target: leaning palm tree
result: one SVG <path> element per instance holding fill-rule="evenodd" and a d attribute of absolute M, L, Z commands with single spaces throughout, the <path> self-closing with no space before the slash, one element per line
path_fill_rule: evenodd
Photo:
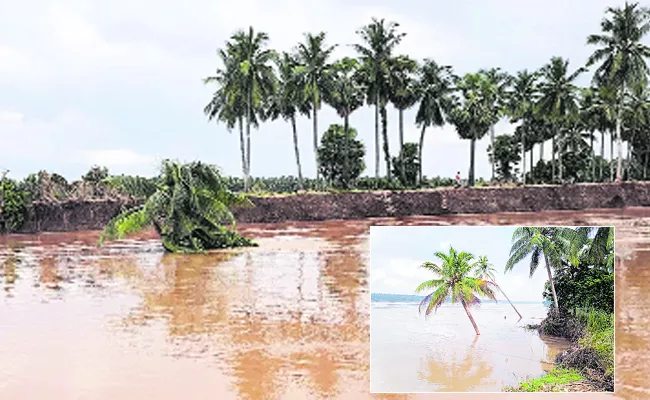
<path fill-rule="evenodd" d="M 375 175 L 379 177 L 380 156 L 379 143 L 379 120 L 381 115 L 383 146 L 387 178 L 391 179 L 390 156 L 388 143 L 386 107 L 390 90 L 390 70 L 392 55 L 395 49 L 406 33 L 398 33 L 399 24 L 394 22 L 387 22 L 383 19 L 373 18 L 371 23 L 363 27 L 357 32 L 361 37 L 363 44 L 354 44 L 355 48 L 363 65 L 363 75 L 367 91 L 367 103 L 375 106 Z"/>
<path fill-rule="evenodd" d="M 435 256 L 442 261 L 438 264 L 426 262 L 420 266 L 435 274 L 436 278 L 424 282 L 417 287 L 415 291 L 419 293 L 426 290 L 432 292 L 423 299 L 419 306 L 419 312 L 426 305 L 425 315 L 428 316 L 432 311 L 436 311 L 449 297 L 452 303 L 461 302 L 477 334 L 480 335 L 479 330 L 469 309 L 472 305 L 481 305 L 480 297 L 496 300 L 493 289 L 495 285 L 493 282 L 470 276 L 474 267 L 473 261 L 475 256 L 466 252 L 457 252 L 451 245 L 448 254 L 436 251 Z"/>
<path fill-rule="evenodd" d="M 478 260 L 474 265 L 474 269 L 476 273 L 477 278 L 489 281 L 491 281 L 498 290 L 503 294 L 506 299 L 510 304 L 521 319 L 523 315 L 521 315 L 505 293 L 501 288 L 495 281 L 495 274 L 496 270 L 492 264 L 488 260 L 486 256 L 479 256 Z"/>
<path fill-rule="evenodd" d="M 161 172 L 155 193 L 148 198 L 144 204 L 130 209 L 111 219 L 105 228 L 100 238 L 100 244 L 107 240 L 121 239 L 149 227 L 153 226 L 161 238 L 163 247 L 169 252 L 201 252 L 210 249 L 256 245 L 235 232 L 235 220 L 230 208 L 234 206 L 249 206 L 253 204 L 243 195 L 230 192 L 216 167 L 199 162 L 183 164 L 167 160 L 162 163 Z"/>
<path fill-rule="evenodd" d="M 570 74 L 568 70 L 569 61 L 565 60 L 560 57 L 553 57 L 549 64 L 545 65 L 541 70 L 543 78 L 540 88 L 541 96 L 537 105 L 539 113 L 544 114 L 554 128 L 554 132 L 552 138 L 552 167 L 553 181 L 555 181 L 555 165 L 556 139 L 562 127 L 573 119 L 577 118 L 578 112 L 578 88 L 574 81 L 586 70 L 582 67 Z M 559 157 L 559 167 L 560 181 L 562 178 L 562 155 L 560 152 Z"/>
<path fill-rule="evenodd" d="M 452 70 L 450 66 L 440 66 L 435 61 L 427 59 L 420 69 L 418 86 L 419 92 L 419 103 L 415 123 L 421 127 L 421 131 L 418 150 L 419 154 L 418 161 L 419 159 L 418 183 L 422 185 L 422 155 L 424 143 L 425 132 L 428 127 L 443 126 L 445 122 L 445 116 L 449 111 L 451 103 L 450 99 L 453 88 Z"/>
<path fill-rule="evenodd" d="M 313 34 L 305 34 L 305 42 L 297 44 L 296 55 L 299 64 L 298 71 L 302 78 L 302 86 L 305 93 L 311 101 L 312 118 L 313 128 L 313 142 L 314 154 L 316 165 L 316 177 L 317 181 L 319 177 L 318 148 L 318 113 L 322 104 L 322 98 L 326 89 L 330 66 L 329 59 L 336 46 L 326 46 L 326 32 L 321 32 L 315 35 Z"/>
<path fill-rule="evenodd" d="M 650 12 L 649 8 L 639 7 L 638 3 L 626 3 L 623 7 L 615 8 L 608 8 L 606 12 L 608 16 L 601 23 L 602 33 L 588 36 L 587 43 L 601 46 L 590 57 L 586 65 L 590 66 L 600 63 L 594 74 L 594 82 L 600 85 L 606 85 L 615 87 L 617 91 L 616 136 L 618 155 L 618 161 L 616 173 L 616 180 L 620 182 L 622 178 L 622 153 L 621 130 L 623 103 L 627 90 L 637 85 L 647 82 L 650 71 L 646 62 L 650 59 L 650 47 L 642 42 L 643 39 L 650 30 Z"/>
<path fill-rule="evenodd" d="M 296 125 L 296 114 L 300 113 L 304 115 L 309 115 L 310 105 L 305 95 L 304 91 L 300 88 L 298 76 L 296 72 L 297 62 L 295 58 L 289 54 L 285 52 L 282 56 L 278 63 L 279 79 L 279 89 L 274 95 L 269 98 L 269 103 L 267 109 L 267 113 L 272 119 L 276 119 L 280 117 L 291 123 L 293 137 L 294 151 L 296 159 L 299 185 L 300 189 L 303 190 L 303 180 L 298 141 L 298 137 Z"/>
<path fill-rule="evenodd" d="M 418 68 L 418 65 L 416 61 L 406 56 L 398 56 L 391 60 L 391 89 L 389 93 L 389 98 L 393 105 L 398 110 L 400 155 L 404 153 L 404 111 L 412 106 L 417 102 L 418 98 L 417 82 L 414 75 Z M 400 162 L 400 168 L 401 182 L 406 183 L 405 162 Z"/>
<path fill-rule="evenodd" d="M 548 227 L 518 227 L 513 234 L 513 243 L 510 252 L 510 256 L 505 267 L 505 272 L 511 271 L 515 265 L 530 256 L 530 276 L 532 277 L 538 266 L 541 258 L 543 257 L 545 262 L 556 311 L 559 311 L 559 307 L 551 268 L 561 265 L 562 258 L 568 251 L 569 243 L 575 236 L 570 228 Z"/>
<path fill-rule="evenodd" d="M 324 99 L 344 120 L 345 147 L 344 154 L 344 182 L 349 183 L 348 175 L 349 173 L 349 118 L 352 113 L 364 104 L 364 100 L 365 88 L 358 77 L 359 67 L 357 60 L 350 58 L 344 58 L 332 66 L 330 83 Z"/>
<path fill-rule="evenodd" d="M 274 72 L 272 62 L 277 59 L 277 54 L 272 50 L 267 48 L 269 37 L 266 33 L 262 32 L 255 33 L 251 26 L 248 31 L 239 31 L 232 36 L 231 42 L 227 43 L 227 51 L 237 64 L 239 77 L 236 82 L 239 86 L 238 91 L 244 95 L 246 127 L 246 154 L 247 172 L 250 176 L 251 151 L 250 142 L 250 128 L 255 122 L 257 116 L 264 117 L 262 107 L 268 97 L 272 96 L 276 91 L 277 79 Z"/>

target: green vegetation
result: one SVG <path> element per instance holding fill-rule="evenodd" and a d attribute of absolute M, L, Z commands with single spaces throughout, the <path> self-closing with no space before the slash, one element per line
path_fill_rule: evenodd
<path fill-rule="evenodd" d="M 27 209 L 27 195 L 25 191 L 20 189 L 18 184 L 14 181 L 6 177 L 5 173 L 0 174 L 0 233 L 6 233 L 13 232 L 19 229 L 24 222 Z"/>
<path fill-rule="evenodd" d="M 196 162 L 183 165 L 175 162 L 163 161 L 160 179 L 156 192 L 149 197 L 144 204 L 125 211 L 111 220 L 107 225 L 100 239 L 100 244 L 106 240 L 120 239 L 150 226 L 154 227 L 161 238 L 163 246 L 169 252 L 200 252 L 211 249 L 254 245 L 251 241 L 238 235 L 234 230 L 235 220 L 230 210 L 231 206 L 252 206 L 250 202 L 244 195 L 231 193 L 222 181 L 218 170 L 214 167 Z"/>
<path fill-rule="evenodd" d="M 551 371 L 542 377 L 523 382 L 517 387 L 509 387 L 504 391 L 511 392 L 563 392 L 570 391 L 566 389 L 566 384 L 583 381 L 586 379 L 576 371 L 571 369 L 556 368 Z"/>
<path fill-rule="evenodd" d="M 506 273 L 525 257 L 530 256 L 530 275 L 534 272 L 542 259 L 545 263 L 549 278 L 543 296 L 548 301 L 552 301 L 554 306 L 538 327 L 527 325 L 527 329 L 538 329 L 542 334 L 567 338 L 575 344 L 557 358 L 559 368 L 577 371 L 589 387 L 601 390 L 613 390 L 614 356 L 614 229 L 610 227 L 581 227 L 577 228 L 545 227 L 518 227 L 514 233 L 510 259 L 506 266 Z M 558 372 L 554 370 L 551 377 L 547 376 L 524 383 L 510 391 L 530 391 L 565 390 L 561 382 L 556 382 L 557 377 L 566 375 L 566 371 Z M 573 390 L 585 390 L 584 386 Z"/>
<path fill-rule="evenodd" d="M 474 265 L 472 261 L 475 256 L 466 252 L 458 252 L 450 246 L 449 255 L 439 251 L 434 254 L 443 262 L 439 265 L 430 262 L 426 262 L 420 266 L 430 271 L 436 275 L 438 279 L 434 279 L 423 282 L 414 290 L 418 293 L 428 289 L 433 291 L 422 300 L 418 308 L 421 313 L 422 306 L 426 305 L 425 315 L 427 316 L 438 308 L 447 298 L 451 298 L 452 303 L 461 302 L 477 334 L 481 335 L 468 307 L 482 303 L 479 297 L 486 297 L 490 299 L 495 299 L 492 282 L 474 277 L 468 275 L 473 271 Z"/>
<path fill-rule="evenodd" d="M 349 127 L 344 127 L 340 125 L 331 125 L 322 138 L 321 145 L 318 149 L 318 153 L 320 173 L 330 185 L 336 188 L 349 188 L 351 181 L 357 178 L 365 167 L 364 160 L 365 150 L 362 143 L 356 139 L 356 129 Z"/>
<path fill-rule="evenodd" d="M 465 252 L 457 252 L 451 245 L 448 253 L 436 252 L 435 256 L 442 261 L 438 264 L 426 262 L 420 266 L 436 275 L 437 279 L 428 280 L 419 285 L 415 290 L 418 293 L 425 291 L 433 291 L 420 302 L 419 311 L 426 305 L 425 316 L 429 316 L 431 312 L 436 311 L 448 298 L 453 303 L 461 302 L 477 334 L 481 335 L 470 311 L 470 307 L 481 304 L 481 296 L 495 301 L 494 289 L 498 289 L 505 295 L 498 285 L 494 282 L 493 269 L 485 256 L 481 256 L 477 261 L 472 254 Z M 521 316 L 513 305 L 516 312 Z"/>
<path fill-rule="evenodd" d="M 523 70 L 511 74 L 497 68 L 485 69 L 457 76 L 451 66 L 443 66 L 430 59 L 419 61 L 398 52 L 405 34 L 398 23 L 375 18 L 358 30 L 359 42 L 353 45 L 357 58 L 332 59 L 336 45 L 327 45 L 326 33 L 309 34 L 290 51 L 279 53 L 269 48 L 268 34 L 250 29 L 235 33 L 218 52 L 220 60 L 216 75 L 205 80 L 216 85 L 216 91 L 204 111 L 209 118 L 224 123 L 228 129 L 239 128 L 244 190 L 250 190 L 250 127 L 281 117 L 292 125 L 299 188 L 312 189 L 303 180 L 295 118 L 302 116 L 312 119 L 317 183 L 322 170 L 318 156 L 319 140 L 318 115 L 324 104 L 332 107 L 343 119 L 344 131 L 348 128 L 350 115 L 365 104 L 375 109 L 374 178 L 378 180 L 382 155 L 386 175 L 384 188 L 391 189 L 396 176 L 400 187 L 427 187 L 422 175 L 424 136 L 428 128 L 453 125 L 460 138 L 469 141 L 470 161 L 467 177 L 470 186 L 478 185 L 475 178 L 476 142 L 490 134 L 489 160 L 492 165 L 491 182 L 495 180 L 546 183 L 594 182 L 648 179 L 647 172 L 650 153 L 650 90 L 648 81 L 650 49 L 643 41 L 650 30 L 650 11 L 636 3 L 626 3 L 620 8 L 607 8 L 600 32 L 588 36 L 587 45 L 596 46 L 586 65 L 572 65 L 568 59 L 553 57 L 536 71 Z M 417 109 L 413 122 L 421 131 L 419 143 L 404 143 L 405 110 Z M 390 104 L 397 111 L 399 148 L 391 153 L 387 108 Z M 513 132 L 495 132 L 497 123 L 504 119 L 516 125 Z M 593 69 L 590 88 L 578 87 L 577 80 L 589 71 Z M 607 161 L 604 152 L 605 137 L 618 148 L 616 158 L 612 147 Z M 346 158 L 342 156 L 338 170 L 347 171 Z M 533 152 L 538 149 L 540 162 L 533 166 Z M 550 157 L 543 151 L 550 140 Z M 417 179 L 413 179 L 413 168 L 419 169 Z M 627 156 L 623 154 L 623 141 L 627 143 Z M 342 179 L 350 186 L 352 177 Z M 600 142 L 600 156 L 597 152 L 596 142 Z"/>

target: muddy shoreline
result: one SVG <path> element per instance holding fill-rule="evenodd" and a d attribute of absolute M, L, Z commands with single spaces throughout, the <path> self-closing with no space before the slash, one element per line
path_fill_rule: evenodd
<path fill-rule="evenodd" d="M 503 212 L 524 212 L 622 208 L 650 206 L 650 183 L 640 183 L 616 184 L 587 184 L 556 186 L 536 186 L 509 188 L 448 189 L 387 192 L 313 193 L 271 197 L 250 197 L 256 207 L 233 210 L 239 223 L 273 223 L 293 221 L 312 221 L 343 220 L 390 217 L 429 216 L 453 214 L 487 214 Z M 65 232 L 102 229 L 108 220 L 124 209 L 138 203 L 132 200 L 98 200 L 92 201 L 71 201 L 55 203 L 35 203 L 30 207 L 26 221 L 18 233 Z"/>

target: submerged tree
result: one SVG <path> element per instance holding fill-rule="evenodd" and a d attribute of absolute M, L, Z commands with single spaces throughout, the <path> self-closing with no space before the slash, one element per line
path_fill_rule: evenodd
<path fill-rule="evenodd" d="M 452 303 L 461 302 L 477 334 L 480 335 L 479 329 L 469 309 L 472 305 L 481 305 L 480 297 L 496 300 L 493 289 L 496 285 L 490 281 L 469 276 L 474 270 L 473 255 L 466 252 L 458 252 L 451 246 L 448 254 L 436 251 L 435 256 L 442 261 L 439 265 L 430 262 L 426 262 L 420 266 L 432 272 L 439 278 L 425 281 L 416 288 L 417 293 L 427 290 L 432 292 L 423 299 L 419 306 L 420 313 L 422 306 L 426 305 L 425 315 L 427 316 L 443 304 L 448 297 Z"/>
<path fill-rule="evenodd" d="M 106 226 L 100 238 L 100 244 L 107 240 L 120 239 L 149 227 L 153 226 L 161 238 L 164 249 L 171 252 L 201 252 L 210 249 L 249 246 L 256 246 L 252 241 L 239 235 L 235 230 L 235 220 L 230 208 L 234 206 L 251 206 L 252 204 L 244 195 L 232 193 L 227 187 L 216 167 L 199 162 L 183 164 L 167 160 L 162 163 L 161 175 L 156 192 L 142 205 L 128 210 L 113 218 Z"/>
<path fill-rule="evenodd" d="M 486 256 L 480 256 L 478 260 L 474 265 L 475 271 L 478 278 L 491 281 L 498 290 L 503 294 L 506 299 L 510 304 L 521 319 L 522 316 L 499 285 L 497 285 L 494 273 L 496 271 L 492 264 L 488 260 Z"/>

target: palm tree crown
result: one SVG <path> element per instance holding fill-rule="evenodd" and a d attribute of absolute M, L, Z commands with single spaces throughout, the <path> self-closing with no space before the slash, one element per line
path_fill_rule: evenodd
<path fill-rule="evenodd" d="M 465 309 L 478 335 L 479 331 L 469 309 L 472 305 L 477 305 L 481 303 L 480 297 L 496 300 L 493 289 L 494 285 L 492 282 L 474 277 L 470 275 L 474 270 L 474 257 L 471 253 L 463 252 L 458 252 L 451 246 L 448 254 L 436 251 L 435 256 L 442 261 L 438 264 L 426 262 L 420 266 L 435 274 L 438 278 L 425 281 L 416 288 L 416 292 L 431 291 L 420 303 L 419 309 L 420 313 L 423 306 L 426 306 L 425 316 L 429 316 L 432 311 L 436 311 L 448 298 L 454 303 L 460 302 Z"/>

